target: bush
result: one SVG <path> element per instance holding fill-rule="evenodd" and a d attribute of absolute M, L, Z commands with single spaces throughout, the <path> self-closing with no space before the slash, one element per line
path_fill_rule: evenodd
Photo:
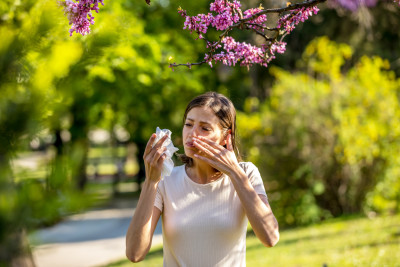
<path fill-rule="evenodd" d="M 384 211 L 389 209 L 393 211 L 399 210 L 398 201 L 400 194 L 398 153 L 400 149 L 400 112 L 398 95 L 400 82 L 389 69 L 389 62 L 377 57 L 372 58 L 364 57 L 353 67 L 346 69 L 350 62 L 352 52 L 349 46 L 333 42 L 324 37 L 311 41 L 298 65 L 303 66 L 304 72 L 289 73 L 276 67 L 270 70 L 276 78 L 276 82 L 271 90 L 270 98 L 262 104 L 256 99 L 250 98 L 246 100 L 245 109 L 246 113 L 239 113 L 238 118 L 244 151 L 261 169 L 271 204 L 281 224 L 285 225 L 312 223 L 328 217 L 367 210 Z"/>

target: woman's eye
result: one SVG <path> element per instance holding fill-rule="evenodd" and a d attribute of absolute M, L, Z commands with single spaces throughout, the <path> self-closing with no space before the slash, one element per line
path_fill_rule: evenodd
<path fill-rule="evenodd" d="M 210 131 L 210 129 L 208 128 L 203 127 L 202 129 L 206 131 Z"/>
<path fill-rule="evenodd" d="M 193 126 L 189 123 L 185 123 L 185 126 L 189 126 L 187 127 Z"/>

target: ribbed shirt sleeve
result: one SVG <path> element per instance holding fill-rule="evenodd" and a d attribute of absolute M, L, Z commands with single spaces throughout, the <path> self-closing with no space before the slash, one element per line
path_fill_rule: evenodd
<path fill-rule="evenodd" d="M 242 167 L 249 178 L 249 180 L 257 194 L 259 194 L 267 196 L 264 186 L 262 178 L 260 173 L 258 169 L 253 163 L 249 162 L 242 162 Z"/>

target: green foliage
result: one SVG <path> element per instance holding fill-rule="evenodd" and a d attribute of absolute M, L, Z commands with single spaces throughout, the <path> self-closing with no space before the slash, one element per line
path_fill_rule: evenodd
<path fill-rule="evenodd" d="M 400 218 L 400 215 L 393 216 L 370 218 L 340 218 L 332 220 L 316 225 L 305 227 L 300 227 L 288 230 L 281 231 L 280 236 L 280 240 L 276 246 L 272 248 L 265 248 L 254 235 L 247 235 L 246 262 L 246 266 L 312 266 L 319 267 L 324 265 L 336 267 L 349 266 L 396 266 L 400 259 L 398 252 L 400 248 L 400 241 L 399 228 L 397 223 Z M 150 251 L 145 260 L 137 264 L 137 266 L 162 266 L 162 248 L 158 247 L 154 247 Z M 120 267 L 133 265 L 126 259 L 108 265 L 106 266 Z"/>
<path fill-rule="evenodd" d="M 87 137 L 89 130 L 98 127 L 104 128 L 112 133 L 112 139 L 115 145 L 114 128 L 123 127 L 130 133 L 129 142 L 135 142 L 139 148 L 137 153 L 142 154 L 141 149 L 157 126 L 173 130 L 175 139 L 179 140 L 183 107 L 194 95 L 206 90 L 203 81 L 212 81 L 212 71 L 207 69 L 196 72 L 181 70 L 173 72 L 168 68 L 168 60 L 171 56 L 192 58 L 196 51 L 193 40 L 172 32 L 167 26 L 164 31 L 153 31 L 148 26 L 147 16 L 154 15 L 157 19 L 153 26 L 161 27 L 169 24 L 163 19 L 162 13 L 174 11 L 172 19 L 180 25 L 181 19 L 175 12 L 177 6 L 163 7 L 168 10 L 148 8 L 145 3 L 141 6 L 122 0 L 109 2 L 102 8 L 90 35 L 84 37 L 77 35 L 69 38 L 67 21 L 56 1 L 43 0 L 39 1 L 3 1 L 0 5 L 0 32 L 2 39 L 0 43 L 0 223 L 0 262 L 8 262 L 22 251 L 11 249 L 10 240 L 18 247 L 20 241 L 11 237 L 22 228 L 29 228 L 53 223 L 69 212 L 78 211 L 93 204 L 88 197 L 82 199 L 82 193 L 75 193 L 76 186 L 83 190 L 86 182 L 85 174 L 89 142 Z M 47 176 L 37 180 L 16 180 L 10 163 L 18 151 L 27 149 L 29 142 L 46 131 L 54 145 L 52 162 L 46 169 Z M 62 131 L 70 133 L 70 142 L 61 140 Z"/>
<path fill-rule="evenodd" d="M 240 113 L 238 119 L 243 143 L 250 160 L 255 161 L 261 167 L 270 201 L 279 222 L 284 225 L 311 223 L 321 219 L 348 213 L 360 212 L 365 209 L 398 211 L 398 204 L 394 205 L 400 194 L 400 188 L 396 182 L 399 178 L 398 167 L 398 151 L 400 151 L 400 110 L 398 97 L 400 84 L 392 72 L 386 70 L 389 66 L 388 62 L 377 57 L 372 58 L 364 57 L 352 68 L 345 73 L 341 69 L 351 54 L 350 47 L 330 41 L 325 37 L 320 37 L 309 44 L 302 58 L 306 73 L 298 72 L 292 74 L 277 68 L 270 69 L 276 79 L 269 101 L 259 104 L 251 98 L 246 100 L 247 113 Z M 378 194 L 389 187 L 391 192 L 383 195 Z M 380 192 L 373 191 L 378 183 Z"/>
<path fill-rule="evenodd" d="M 400 248 L 399 241 L 399 228 L 395 225 L 400 216 L 394 216 L 371 218 L 340 218 L 312 226 L 282 231 L 278 244 L 273 249 L 267 249 L 260 244 L 256 237 L 247 238 L 247 266 L 323 266 L 323 264 L 334 267 L 349 266 L 396 266 L 399 260 L 399 255 L 395 252 Z"/>
<path fill-rule="evenodd" d="M 9 247 L 5 240 L 19 241 L 11 235 L 21 229 L 55 222 L 66 213 L 78 210 L 92 204 L 74 190 L 85 186 L 85 171 L 89 148 L 88 131 L 98 127 L 111 132 L 110 146 L 117 144 L 114 130 L 123 127 L 130 135 L 128 142 L 134 142 L 137 147 L 137 158 L 141 157 L 146 142 L 156 126 L 172 129 L 175 144 L 181 146 L 181 121 L 185 105 L 194 96 L 206 90 L 219 91 L 229 96 L 239 110 L 244 109 L 246 113 L 240 113 L 238 118 L 245 152 L 263 171 L 270 199 L 282 224 L 308 223 L 337 214 L 361 210 L 399 211 L 399 159 L 394 156 L 398 153 L 399 115 L 397 98 L 399 84 L 388 69 L 388 62 L 378 58 L 364 58 L 353 68 L 350 60 L 359 59 L 361 51 L 376 51 L 395 63 L 398 36 L 397 27 L 398 21 L 396 12 L 383 13 L 372 31 L 373 41 L 382 35 L 383 42 L 365 42 L 367 34 L 346 20 L 339 20 L 327 10 L 327 22 L 315 32 L 328 32 L 331 37 L 348 38 L 348 31 L 352 32 L 350 43 L 354 49 L 322 39 L 314 42 L 308 47 L 299 65 L 304 67 L 305 73 L 290 74 L 277 68 L 271 72 L 278 80 L 268 101 L 263 101 L 269 94 L 264 88 L 268 83 L 268 74 L 255 67 L 251 70 L 201 67 L 191 71 L 179 67 L 173 73 L 167 66 L 170 61 L 181 62 L 204 58 L 204 43 L 197 41 L 186 31 L 182 32 L 183 20 L 176 12 L 179 5 L 196 13 L 206 12 L 209 2 L 204 0 L 191 2 L 153 1 L 151 6 L 124 0 L 109 1 L 100 10 L 90 35 L 69 37 L 67 20 L 54 0 L 0 2 L 0 161 L 0 252 L 0 262 Z M 36 181 L 26 179 L 18 180 L 10 165 L 17 152 L 27 149 L 29 142 L 46 131 L 54 145 L 53 161 L 42 173 L 48 175 Z M 294 68 L 293 60 L 298 58 L 293 52 L 313 38 L 310 28 L 320 24 L 318 18 L 298 29 L 304 39 L 294 32 L 287 40 L 291 48 L 286 54 L 289 58 L 279 57 L 276 63 Z M 70 141 L 61 140 L 61 132 L 70 132 Z M 338 29 L 340 23 L 351 26 Z M 372 12 L 383 12 L 377 8 Z"/>

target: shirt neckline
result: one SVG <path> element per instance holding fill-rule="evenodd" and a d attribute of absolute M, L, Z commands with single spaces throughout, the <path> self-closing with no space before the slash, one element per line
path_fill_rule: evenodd
<path fill-rule="evenodd" d="M 184 174 L 184 178 L 187 180 L 191 183 L 197 186 L 203 186 L 201 187 L 211 186 L 222 181 L 226 176 L 227 175 L 223 173 L 217 180 L 204 184 L 201 184 L 194 181 L 189 177 L 186 171 L 186 164 L 184 164 L 183 167 Z"/>

